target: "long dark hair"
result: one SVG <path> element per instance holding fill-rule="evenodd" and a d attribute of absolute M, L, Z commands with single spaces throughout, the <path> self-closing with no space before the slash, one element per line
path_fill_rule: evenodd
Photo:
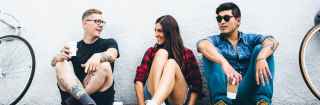
<path fill-rule="evenodd" d="M 173 57 L 182 69 L 184 68 L 183 59 L 184 53 L 183 55 L 184 49 L 184 47 L 177 22 L 174 18 L 173 16 L 169 15 L 165 15 L 160 17 L 156 20 L 156 24 L 158 23 L 162 26 L 162 30 L 164 34 L 165 38 L 165 41 L 161 46 L 168 51 L 169 55 L 169 57 Z"/>

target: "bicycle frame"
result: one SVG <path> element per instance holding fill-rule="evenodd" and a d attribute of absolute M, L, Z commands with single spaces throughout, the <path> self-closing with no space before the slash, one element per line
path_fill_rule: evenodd
<path fill-rule="evenodd" d="M 15 33 L 13 34 L 18 36 L 21 35 L 21 31 L 22 25 L 21 27 L 20 23 L 17 18 L 16 18 L 12 15 L 8 13 L 2 12 L 0 9 L 0 22 L 6 25 L 12 29 L 15 30 Z M 9 23 L 2 18 L 4 16 L 8 16 L 18 23 L 18 25 L 15 25 L 11 23 Z"/>

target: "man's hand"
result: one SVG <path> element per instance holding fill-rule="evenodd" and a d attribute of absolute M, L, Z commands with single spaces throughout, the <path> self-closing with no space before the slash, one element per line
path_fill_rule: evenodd
<path fill-rule="evenodd" d="M 228 79 L 228 82 L 233 82 L 231 83 L 235 85 L 239 84 L 242 79 L 242 75 L 235 70 L 234 69 L 228 62 L 223 63 L 221 64 L 222 66 L 222 70 L 223 68 L 224 72 Z"/>
<path fill-rule="evenodd" d="M 257 85 L 261 85 L 259 84 L 265 85 L 266 82 L 268 84 L 269 83 L 269 79 L 273 77 L 272 76 L 269 69 L 268 64 L 266 60 L 267 59 L 257 59 L 256 64 L 256 79 Z"/>
<path fill-rule="evenodd" d="M 86 63 L 81 65 L 81 66 L 85 68 L 85 73 L 90 73 L 95 72 L 101 61 L 101 53 L 96 53 L 94 54 L 88 59 Z"/>
<path fill-rule="evenodd" d="M 70 50 L 68 49 L 71 49 L 67 46 L 64 46 L 63 50 L 62 48 L 60 52 L 60 53 L 55 56 L 52 61 L 52 66 L 56 66 L 54 65 L 58 62 L 61 62 L 65 60 L 67 60 L 71 58 L 70 54 Z"/>

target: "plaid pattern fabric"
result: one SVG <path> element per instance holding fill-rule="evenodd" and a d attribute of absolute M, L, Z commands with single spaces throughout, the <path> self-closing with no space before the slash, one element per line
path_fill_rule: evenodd
<path fill-rule="evenodd" d="M 183 58 L 184 68 L 182 71 L 182 72 L 191 91 L 197 92 L 197 93 L 201 92 L 202 85 L 202 81 L 198 63 L 193 53 L 190 49 L 186 48 L 184 50 L 184 54 Z M 157 51 L 154 47 L 149 47 L 151 48 L 148 48 L 143 57 L 141 64 L 137 67 L 136 74 L 134 82 L 139 81 L 141 81 L 144 85 L 147 79 L 152 64 L 153 58 L 154 58 Z"/>

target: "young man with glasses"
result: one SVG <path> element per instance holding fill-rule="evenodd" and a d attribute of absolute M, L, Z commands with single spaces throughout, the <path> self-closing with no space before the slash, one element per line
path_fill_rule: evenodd
<path fill-rule="evenodd" d="M 103 29 L 103 25 L 106 23 L 102 19 L 102 11 L 95 9 L 90 9 L 85 11 L 82 17 L 82 25 L 84 30 L 84 34 L 83 39 L 79 41 L 72 47 L 67 45 L 63 48 L 59 54 L 54 57 L 52 61 L 52 65 L 56 71 L 58 85 L 60 92 L 62 100 L 61 104 L 64 105 L 112 105 L 114 98 L 115 91 L 113 85 L 113 78 L 112 74 L 114 66 L 114 62 L 119 56 L 117 43 L 113 38 L 106 39 L 100 38 L 101 33 Z M 73 65 L 69 65 L 70 61 Z M 74 49 L 78 49 L 76 50 L 73 52 Z"/>
<path fill-rule="evenodd" d="M 265 36 L 258 34 L 251 34 L 240 32 L 238 29 L 240 25 L 241 15 L 240 10 L 236 4 L 229 2 L 220 5 L 216 10 L 217 17 L 216 18 L 220 30 L 220 34 L 210 36 L 198 42 L 197 46 L 198 50 L 203 56 L 203 66 L 204 74 L 208 82 L 208 88 L 210 92 L 210 98 L 215 105 L 234 105 L 232 104 L 241 105 L 270 105 L 273 93 L 273 80 L 275 68 L 274 63 L 273 53 L 278 46 L 278 42 L 271 36 Z M 234 85 L 238 85 L 238 91 L 235 99 L 231 99 L 227 97 L 227 85 L 230 83 Z"/>

